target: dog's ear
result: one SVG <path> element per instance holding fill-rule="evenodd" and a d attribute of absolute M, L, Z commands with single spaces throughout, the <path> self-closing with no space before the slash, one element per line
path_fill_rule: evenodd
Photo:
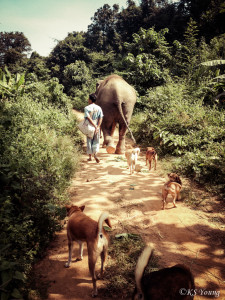
<path fill-rule="evenodd" d="M 82 213 L 83 212 L 85 208 L 85 206 L 78 207 L 81 209 Z"/>
<path fill-rule="evenodd" d="M 176 174 L 175 177 L 176 180 L 179 181 L 180 181 L 180 179 L 179 175 Z"/>
<path fill-rule="evenodd" d="M 65 205 L 66 211 L 67 216 L 69 216 L 70 208 L 71 210 L 72 205 Z"/>
<path fill-rule="evenodd" d="M 65 205 L 66 211 L 68 212 L 71 208 L 73 206 L 69 205 Z"/>
<path fill-rule="evenodd" d="M 111 228 L 112 228 L 112 226 L 109 218 L 108 217 L 105 221 L 106 224 Z"/>
<path fill-rule="evenodd" d="M 176 179 L 179 184 L 182 185 L 182 182 L 178 174 Z"/>

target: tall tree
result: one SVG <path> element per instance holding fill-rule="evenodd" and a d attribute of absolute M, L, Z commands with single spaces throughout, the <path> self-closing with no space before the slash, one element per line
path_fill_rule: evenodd
<path fill-rule="evenodd" d="M 116 33 L 116 26 L 118 18 L 119 5 L 114 4 L 112 8 L 107 4 L 97 10 L 92 18 L 92 24 L 88 26 L 87 37 L 87 47 L 93 50 L 100 51 L 105 51 L 105 52 L 113 50 L 115 48 L 115 44 L 118 44 L 119 41 L 118 36 Z"/>
<path fill-rule="evenodd" d="M 212 0 L 203 0 L 205 1 L 199 0 L 180 0 L 178 4 L 178 11 L 189 18 L 192 17 L 195 21 L 199 21 L 203 12 L 205 12 L 209 6 L 209 5 Z"/>
<path fill-rule="evenodd" d="M 142 15 L 140 6 L 137 6 L 135 2 L 132 0 L 128 0 L 127 3 L 128 4 L 127 8 L 123 9 L 120 13 L 118 17 L 117 30 L 118 34 L 121 36 L 121 40 L 124 42 L 131 42 L 133 38 L 132 36 L 133 34 L 138 32 L 140 28 L 141 25 Z"/>
<path fill-rule="evenodd" d="M 147 30 L 142 28 L 137 34 L 133 34 L 133 43 L 126 43 L 125 47 L 126 46 L 128 54 L 124 61 L 128 62 L 126 67 L 128 72 L 127 75 L 130 82 L 136 86 L 140 94 L 144 94 L 148 88 L 159 85 L 166 81 L 167 73 L 167 69 L 169 66 L 171 60 L 170 49 L 165 37 L 168 30 L 164 29 L 158 32 L 156 32 L 153 27 Z"/>
<path fill-rule="evenodd" d="M 0 32 L 0 67 L 3 68 L 4 66 L 8 66 L 9 70 L 12 70 L 14 65 L 19 65 L 23 64 L 23 61 L 31 51 L 31 45 L 27 38 L 26 38 L 22 32 Z"/>
<path fill-rule="evenodd" d="M 50 55 L 47 61 L 47 66 L 51 69 L 52 73 L 52 75 L 58 77 L 61 81 L 62 77 L 63 71 L 66 66 L 72 63 L 74 63 L 78 60 L 82 60 L 83 61 L 88 62 L 88 54 L 89 50 L 84 46 L 85 37 L 83 32 L 72 32 L 74 33 L 69 33 L 67 37 L 63 40 L 58 42 L 58 43 L 53 50 Z"/>
<path fill-rule="evenodd" d="M 206 10 L 202 13 L 200 23 L 200 27 L 201 29 L 204 33 L 204 35 L 208 41 L 216 35 L 224 34 L 225 32 L 225 21 L 224 23 L 225 17 L 225 1 L 223 0 L 211 0 L 211 2 Z"/>
<path fill-rule="evenodd" d="M 143 20 L 141 26 L 145 28 L 149 28 L 149 27 L 153 26 L 151 20 L 154 16 L 157 10 L 155 2 L 155 0 L 141 0 L 141 2 L 140 6 L 142 10 L 142 16 Z"/>
<path fill-rule="evenodd" d="M 34 73 L 37 77 L 37 78 L 41 80 L 45 80 L 49 78 L 51 76 L 49 75 L 50 71 L 46 65 L 46 58 L 44 58 L 34 51 L 35 52 L 32 52 L 30 59 L 29 58 L 26 68 L 27 66 L 27 72 L 30 73 Z"/>
<path fill-rule="evenodd" d="M 206 37 L 207 42 L 215 36 L 215 35 L 219 35 L 225 33 L 225 21 L 224 23 L 225 15 L 225 4 L 224 0 L 180 0 L 177 7 L 179 14 L 182 14 L 188 18 L 187 23 L 191 16 L 192 19 L 196 21 L 203 36 Z"/>

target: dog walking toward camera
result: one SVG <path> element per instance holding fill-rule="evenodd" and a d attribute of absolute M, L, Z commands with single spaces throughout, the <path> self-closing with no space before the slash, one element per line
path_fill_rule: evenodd
<path fill-rule="evenodd" d="M 135 272 L 135 278 L 136 286 L 131 300 L 185 300 L 194 299 L 194 293 L 195 287 L 194 280 L 193 276 L 191 272 L 186 266 L 179 264 L 169 268 L 166 268 L 143 275 L 146 267 L 153 253 L 153 248 L 150 246 L 146 246 L 139 258 L 137 264 Z"/>
<path fill-rule="evenodd" d="M 138 157 L 140 153 L 140 148 L 133 148 L 135 149 L 130 149 L 125 152 L 125 156 L 127 160 L 128 166 L 130 170 L 130 175 L 132 175 L 134 173 L 138 158 Z"/>
<path fill-rule="evenodd" d="M 146 156 L 146 167 L 149 162 L 149 170 L 151 170 L 151 164 L 153 160 L 154 162 L 154 170 L 156 170 L 157 162 L 157 155 L 156 150 L 152 147 L 147 147 Z"/>
<path fill-rule="evenodd" d="M 92 297 L 97 296 L 98 292 L 97 292 L 95 268 L 96 263 L 99 256 L 101 257 L 101 267 L 100 278 L 102 278 L 104 269 L 104 263 L 107 256 L 107 253 L 109 238 L 107 233 L 103 227 L 104 221 L 111 229 L 111 224 L 108 212 L 103 212 L 100 216 L 98 222 L 95 221 L 83 213 L 85 206 L 80 207 L 72 205 L 68 206 L 66 206 L 67 214 L 69 217 L 67 227 L 67 231 L 69 254 L 68 261 L 65 265 L 66 268 L 70 267 L 72 259 L 73 241 L 76 241 L 79 245 L 79 255 L 76 261 L 83 260 L 83 243 L 86 242 L 87 244 L 88 256 L 88 260 L 89 270 L 92 277 L 93 286 Z"/>
<path fill-rule="evenodd" d="M 169 180 L 164 185 L 162 189 L 162 199 L 163 203 L 162 208 L 164 211 L 168 195 L 170 194 L 173 198 L 173 203 L 174 207 L 178 207 L 176 205 L 176 200 L 180 200 L 181 198 L 180 193 L 182 186 L 182 182 L 179 176 L 175 173 L 170 173 L 168 174 Z"/>

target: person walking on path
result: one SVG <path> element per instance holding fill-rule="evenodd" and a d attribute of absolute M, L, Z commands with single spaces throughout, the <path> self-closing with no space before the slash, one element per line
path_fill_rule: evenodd
<path fill-rule="evenodd" d="M 95 131 L 93 139 L 87 137 L 87 153 L 89 156 L 88 161 L 92 161 L 92 154 L 98 164 L 100 161 L 97 157 L 97 153 L 99 152 L 100 140 L 100 128 L 102 121 L 103 117 L 103 113 L 101 107 L 95 104 L 96 100 L 96 95 L 94 94 L 90 94 L 89 97 L 88 101 L 89 105 L 84 108 L 84 118 L 86 118 L 91 124 L 91 125 L 95 127 Z"/>

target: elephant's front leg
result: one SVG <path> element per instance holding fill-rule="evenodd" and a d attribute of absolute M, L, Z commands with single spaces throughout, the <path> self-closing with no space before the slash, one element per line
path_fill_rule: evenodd
<path fill-rule="evenodd" d="M 127 129 L 125 124 L 119 124 L 119 140 L 116 147 L 116 152 L 114 153 L 119 154 L 124 154 L 125 150 L 125 137 Z"/>

